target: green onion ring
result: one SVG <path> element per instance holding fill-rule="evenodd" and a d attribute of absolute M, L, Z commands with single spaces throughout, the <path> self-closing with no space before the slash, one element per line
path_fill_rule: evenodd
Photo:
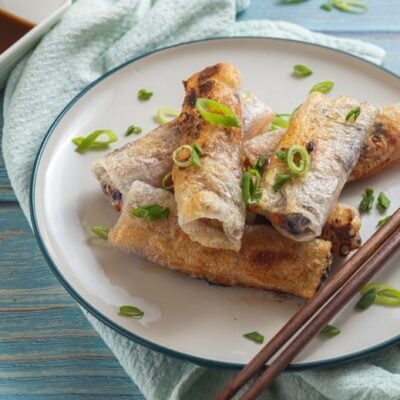
<path fill-rule="evenodd" d="M 181 168 L 185 168 L 191 165 L 192 163 L 192 154 L 193 150 L 191 146 L 189 145 L 182 145 L 177 148 L 174 151 L 172 155 L 173 160 L 176 165 Z M 190 153 L 188 157 L 185 161 L 180 161 L 178 158 L 179 153 L 183 152 L 181 151 L 189 151 Z"/>
<path fill-rule="evenodd" d="M 228 127 L 241 127 L 240 122 L 233 110 L 227 106 L 216 101 L 211 99 L 201 98 L 196 99 L 196 109 L 205 121 L 211 122 L 218 125 L 222 125 Z"/>
<path fill-rule="evenodd" d="M 306 149 L 303 145 L 299 145 L 295 144 L 296 145 L 292 145 L 288 152 L 287 157 L 287 163 L 289 168 L 293 173 L 298 174 L 302 174 L 306 172 L 309 167 L 310 161 L 310 157 Z M 294 160 L 296 155 L 300 155 L 300 161 L 298 165 Z"/>
<path fill-rule="evenodd" d="M 155 118 L 157 122 L 161 125 L 165 124 L 165 123 L 169 122 L 179 115 L 179 111 L 175 109 L 167 107 L 161 107 L 156 110 L 156 114 Z"/>
<path fill-rule="evenodd" d="M 261 193 L 260 187 L 261 177 L 259 171 L 255 169 L 249 169 L 243 174 L 242 181 L 242 196 L 243 200 L 246 205 L 253 204 L 257 203 L 260 200 L 262 192 Z"/>
<path fill-rule="evenodd" d="M 105 129 L 101 130 L 97 130 L 93 132 L 86 137 L 81 140 L 82 138 L 80 137 L 72 139 L 72 143 L 77 144 L 75 151 L 82 153 L 87 150 L 92 148 L 106 148 L 101 146 L 107 146 L 112 143 L 116 142 L 118 139 L 118 137 L 112 130 Z M 96 140 L 100 135 L 106 135 L 109 139 L 106 141 L 100 141 Z"/>
<path fill-rule="evenodd" d="M 161 187 L 166 190 L 170 190 L 173 189 L 174 186 L 172 178 L 172 171 L 170 171 L 162 178 Z M 167 183 L 170 178 L 172 183 L 169 186 Z"/>

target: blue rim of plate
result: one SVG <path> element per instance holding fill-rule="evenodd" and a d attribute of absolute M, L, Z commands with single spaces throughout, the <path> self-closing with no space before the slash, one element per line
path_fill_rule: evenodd
<path fill-rule="evenodd" d="M 87 311 L 107 326 L 125 337 L 153 350 L 178 359 L 195 363 L 202 366 L 223 368 L 240 369 L 246 364 L 225 362 L 189 355 L 160 345 L 145 339 L 123 328 L 100 312 L 84 299 L 80 295 L 63 276 L 50 256 L 40 232 L 35 210 L 35 195 L 36 179 L 42 154 L 50 137 L 60 121 L 74 104 L 91 89 L 111 75 L 129 65 L 153 54 L 170 50 L 179 47 L 189 46 L 195 44 L 216 41 L 253 40 L 296 43 L 325 50 L 329 52 L 337 53 L 370 65 L 395 78 L 400 80 L 400 76 L 382 67 L 362 58 L 340 50 L 317 44 L 313 44 L 297 40 L 266 37 L 239 36 L 241 37 L 220 37 L 186 42 L 158 49 L 132 59 L 112 69 L 101 76 L 87 86 L 68 103 L 56 118 L 48 130 L 41 144 L 35 160 L 30 187 L 30 212 L 33 229 L 36 240 L 50 268 L 60 282 L 72 297 Z M 358 360 L 400 343 L 400 334 L 381 343 L 359 351 L 345 355 L 331 358 L 325 360 L 292 364 L 288 366 L 287 370 L 303 370 L 313 368 L 331 367 L 336 365 Z"/>

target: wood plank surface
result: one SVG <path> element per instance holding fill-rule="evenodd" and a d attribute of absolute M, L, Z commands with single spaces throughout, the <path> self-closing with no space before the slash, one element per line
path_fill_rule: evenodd
<path fill-rule="evenodd" d="M 139 391 L 127 376 L 112 354 L 89 324 L 74 301 L 57 281 L 44 260 L 20 209 L 15 200 L 5 169 L 3 160 L 0 155 L 0 400 L 13 400 L 26 399 L 31 400 L 132 399 L 136 400 L 143 399 Z M 313 0 L 297 5 L 280 5 L 278 0 L 252 0 L 251 7 L 239 16 L 240 20 L 265 19 L 290 21 L 325 33 L 368 41 L 384 48 L 388 52 L 384 66 L 396 73 L 400 73 L 400 9 L 398 0 L 369 0 L 370 11 L 361 15 L 343 13 L 338 11 L 324 12 L 318 8 L 324 0 Z M 2 124 L 2 111 L 0 105 L 0 132 Z"/>

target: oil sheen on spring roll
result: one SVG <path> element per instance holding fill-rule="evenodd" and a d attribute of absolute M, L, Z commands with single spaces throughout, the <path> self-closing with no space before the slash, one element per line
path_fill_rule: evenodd
<path fill-rule="evenodd" d="M 367 137 L 363 145 L 359 159 L 349 178 L 350 181 L 361 179 L 377 173 L 396 160 L 400 159 L 400 103 L 386 106 L 380 108 L 374 122 L 368 131 Z M 280 141 L 287 129 L 277 129 L 277 130 L 265 132 L 249 140 L 244 142 L 243 147 L 245 155 L 251 165 L 255 166 L 259 158 L 262 157 L 267 160 L 274 156 Z"/>
<path fill-rule="evenodd" d="M 212 99 L 229 107 L 241 121 L 241 107 L 237 93 L 240 86 L 240 78 L 238 70 L 232 64 L 216 64 L 192 76 L 184 83 L 186 92 L 181 116 L 179 118 L 179 126 L 181 133 L 180 145 L 198 145 L 202 148 L 201 167 L 192 165 L 183 169 L 175 165 L 173 171 L 175 197 L 177 204 L 179 224 L 184 232 L 193 240 L 207 247 L 239 251 L 245 224 L 245 206 L 242 199 L 241 185 L 242 165 L 242 128 L 228 127 L 214 124 L 203 119 L 196 109 L 196 98 L 203 98 Z"/>
<path fill-rule="evenodd" d="M 311 161 L 309 167 L 302 175 L 292 176 L 292 179 L 276 191 L 272 188 L 280 174 L 291 174 L 286 162 L 273 156 L 262 178 L 263 195 L 258 205 L 276 229 L 284 235 L 298 241 L 305 241 L 321 235 L 323 227 L 333 206 L 336 202 L 342 190 L 358 160 L 369 129 L 373 122 L 377 112 L 375 108 L 369 104 L 347 97 L 342 97 L 332 100 L 320 93 L 315 92 L 310 94 L 308 98 L 293 116 L 286 132 L 278 146 L 278 150 L 286 150 L 295 145 L 301 145 L 308 149 Z M 358 107 L 362 110 L 356 120 L 345 120 L 348 113 Z"/>
<path fill-rule="evenodd" d="M 154 188 L 142 182 L 135 181 L 127 195 L 117 225 L 109 232 L 109 241 L 117 248 L 138 254 L 158 264 L 196 278 L 201 278 L 213 283 L 231 286 L 237 285 L 286 293 L 307 299 L 312 297 L 327 273 L 331 262 L 330 250 L 331 246 L 329 242 L 318 239 L 303 243 L 291 241 L 278 234 L 272 227 L 263 225 L 246 227 L 240 252 L 204 247 L 190 239 L 180 228 L 177 221 L 176 204 L 172 194 L 162 189 Z M 132 208 L 152 203 L 169 208 L 169 215 L 167 219 L 152 221 L 132 216 L 131 212 Z"/>
<path fill-rule="evenodd" d="M 137 179 L 156 187 L 160 187 L 162 179 L 172 168 L 172 153 L 179 146 L 180 134 L 178 126 L 178 118 L 166 124 L 160 126 L 138 139 L 133 141 L 97 160 L 94 164 L 92 169 L 103 190 L 115 208 L 119 211 L 121 207 L 123 195 L 129 188 L 131 183 Z M 240 92 L 240 96 L 243 113 L 243 130 L 246 137 L 252 138 L 262 133 L 275 115 L 269 106 L 265 104 L 250 92 Z"/>

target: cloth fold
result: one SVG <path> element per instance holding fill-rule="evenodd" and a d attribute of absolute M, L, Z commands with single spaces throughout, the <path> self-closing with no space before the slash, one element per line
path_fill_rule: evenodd
<path fill-rule="evenodd" d="M 14 70 L 7 84 L 4 102 L 3 152 L 11 182 L 23 210 L 29 221 L 29 185 L 34 159 L 41 142 L 51 123 L 67 103 L 87 85 L 106 71 L 128 60 L 153 50 L 177 43 L 213 37 L 232 36 L 266 36 L 293 39 L 316 43 L 349 52 L 379 64 L 384 58 L 384 51 L 378 47 L 360 41 L 332 37 L 312 32 L 293 24 L 280 21 L 255 21 L 235 22 L 236 14 L 248 6 L 250 0 L 77 0 L 59 23 L 43 39 L 40 43 Z M 94 317 L 83 311 L 147 399 L 155 400 L 176 399 L 208 399 L 233 375 L 232 371 L 200 367 L 188 362 L 177 360 L 156 352 L 130 341 L 107 327 Z M 325 400 L 368 399 L 400 399 L 400 352 L 397 347 L 375 357 L 346 366 L 328 369 L 286 373 L 280 376 L 263 399 Z"/>

